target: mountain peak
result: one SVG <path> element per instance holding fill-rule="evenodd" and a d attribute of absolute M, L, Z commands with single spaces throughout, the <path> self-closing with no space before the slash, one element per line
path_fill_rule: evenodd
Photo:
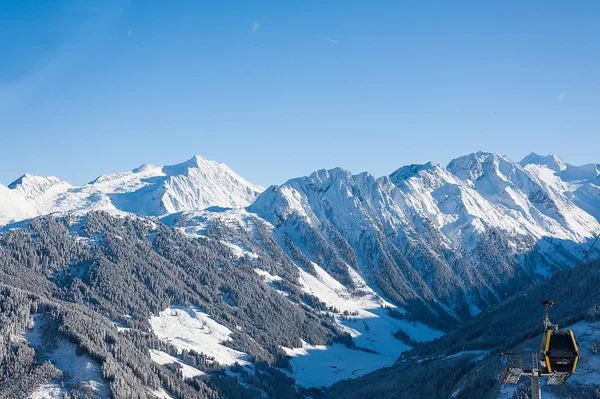
<path fill-rule="evenodd" d="M 319 182 L 324 182 L 336 180 L 341 179 L 346 179 L 351 177 L 352 173 L 340 167 L 336 167 L 331 169 L 322 169 L 314 172 L 310 174 L 307 179 L 308 181 Z"/>
<path fill-rule="evenodd" d="M 24 174 L 8 185 L 8 188 L 12 189 L 16 189 L 19 185 L 23 184 L 24 181 L 28 180 L 33 177 L 37 177 L 36 176 L 28 174 Z"/>
<path fill-rule="evenodd" d="M 515 162 L 505 156 L 495 153 L 479 151 L 478 152 L 459 157 L 453 160 L 448 164 L 447 169 L 448 171 L 461 179 L 474 181 L 480 178 L 484 175 L 484 165 L 488 166 L 492 165 L 496 168 L 501 164 L 510 164 L 514 166 Z"/>
<path fill-rule="evenodd" d="M 187 173 L 189 169 L 200 169 L 226 167 L 226 165 L 216 162 L 217 161 L 208 160 L 200 156 L 196 155 L 188 160 L 178 164 L 165 166 L 162 168 L 164 173 L 168 175 L 183 175 Z"/>
<path fill-rule="evenodd" d="M 482 162 L 486 159 L 489 153 L 477 152 L 478 153 L 473 153 L 453 159 L 448 165 L 447 168 L 452 174 L 464 180 L 476 180 L 482 176 L 483 174 Z"/>
<path fill-rule="evenodd" d="M 525 166 L 531 164 L 535 164 L 544 165 L 553 170 L 559 172 L 566 170 L 567 166 L 565 162 L 558 156 L 554 154 L 543 156 L 536 153 L 532 152 L 520 161 L 521 166 Z"/>
<path fill-rule="evenodd" d="M 27 184 L 50 184 L 65 183 L 57 177 L 52 176 L 46 177 L 29 174 L 26 173 L 11 183 L 8 187 L 11 189 L 15 189 L 22 185 Z"/>
<path fill-rule="evenodd" d="M 179 165 L 185 165 L 189 167 L 193 167 L 196 168 L 204 166 L 207 164 L 219 164 L 218 162 L 201 157 L 203 156 L 196 155 Z"/>
<path fill-rule="evenodd" d="M 144 163 L 146 164 L 143 164 L 139 167 L 135 169 L 132 170 L 133 173 L 142 173 L 150 171 L 154 169 L 159 168 L 158 166 L 148 163 Z"/>
<path fill-rule="evenodd" d="M 436 168 L 430 161 L 424 164 L 413 164 L 404 166 L 400 168 L 395 171 L 389 176 L 391 180 L 395 183 L 406 180 L 417 175 L 422 171 L 427 170 L 432 170 Z"/>
<path fill-rule="evenodd" d="M 72 187 L 69 183 L 65 182 L 54 176 L 45 177 L 28 174 L 24 174 L 9 185 L 8 188 L 12 190 L 18 191 L 23 195 L 27 197 L 33 197 L 45 194 L 47 192 L 52 189 L 59 190 L 65 190 Z"/>
<path fill-rule="evenodd" d="M 138 179 L 139 177 L 131 175 L 143 175 L 147 177 L 186 175 L 190 169 L 201 169 L 212 170 L 218 167 L 226 168 L 228 169 L 226 165 L 205 159 L 200 156 L 195 156 L 188 160 L 174 165 L 159 166 L 152 164 L 146 163 L 132 170 L 102 175 L 93 180 L 88 184 L 95 184 L 113 181 L 128 180 L 133 178 Z"/>
<path fill-rule="evenodd" d="M 156 216 L 185 211 L 195 211 L 214 206 L 229 208 L 240 208 L 250 205 L 263 189 L 248 182 L 233 171 L 227 165 L 198 156 L 194 157 L 176 165 L 157 166 L 146 163 L 135 170 L 100 176 L 86 190 L 79 190 L 79 200 L 80 208 L 99 207 L 150 216 Z"/>

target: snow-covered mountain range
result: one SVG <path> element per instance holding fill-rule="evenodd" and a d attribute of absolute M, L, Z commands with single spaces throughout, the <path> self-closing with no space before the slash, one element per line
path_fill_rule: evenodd
<path fill-rule="evenodd" d="M 192 219 L 202 210 L 204 220 L 231 219 L 231 214 L 254 214 L 271 224 L 281 248 L 299 265 L 310 272 L 312 261 L 350 289 L 360 289 L 356 276 L 389 300 L 437 320 L 442 315 L 457 319 L 467 319 L 522 286 L 536 282 L 558 269 L 571 267 L 581 255 L 584 243 L 600 230 L 600 165 L 570 166 L 555 155 L 541 156 L 532 153 L 519 162 L 497 154 L 479 152 L 454 159 L 446 167 L 430 164 L 403 166 L 388 176 L 375 177 L 366 172 L 356 175 L 339 168 L 318 171 L 265 190 L 246 181 L 225 165 L 196 156 L 186 162 L 172 166 L 144 165 L 131 171 L 101 176 L 84 186 L 74 187 L 54 177 L 47 178 L 25 175 L 7 187 L 0 186 L 0 225 L 50 213 L 83 213 L 93 210 L 105 210 L 113 213 L 163 217 L 187 212 Z M 232 212 L 221 208 L 237 208 Z"/>
<path fill-rule="evenodd" d="M 555 270 L 571 267 L 581 255 L 582 245 L 600 231 L 600 224 L 596 218 L 600 209 L 600 173 L 598 165 L 570 166 L 555 156 L 543 157 L 532 154 L 519 163 L 501 155 L 479 152 L 455 159 L 446 167 L 429 164 L 403 166 L 389 176 L 377 178 L 365 172 L 357 175 L 341 169 L 321 170 L 306 177 L 293 179 L 282 185 L 269 187 L 249 208 L 275 226 L 280 242 L 293 255 L 298 249 L 316 263 L 327 265 L 327 270 L 346 284 L 353 284 L 346 270 L 347 266 L 356 270 L 380 292 L 397 303 L 409 304 L 417 298 L 431 303 L 433 316 L 440 317 L 440 311 L 465 319 L 497 302 L 506 294 L 519 287 L 537 281 Z"/>
<path fill-rule="evenodd" d="M 526 287 L 546 279 L 554 271 L 574 267 L 600 229 L 600 165 L 571 166 L 558 157 L 532 154 L 519 162 L 497 154 L 479 152 L 454 159 L 446 166 L 428 164 L 403 166 L 388 176 L 376 177 L 366 172 L 356 175 L 340 168 L 322 170 L 264 189 L 249 183 L 223 164 L 197 157 L 173 166 L 144 165 L 132 171 L 103 175 L 83 186 L 75 187 L 55 177 L 23 176 L 8 186 L 0 186 L 0 242 L 29 278 L 4 272 L 3 277 L 21 290 L 49 282 L 67 291 L 72 288 L 84 307 L 80 293 L 92 288 L 114 302 L 109 313 L 118 333 L 139 327 L 151 328 L 158 340 L 175 346 L 151 349 L 146 360 L 161 365 L 177 363 L 186 377 L 209 375 L 183 349 L 209 354 L 245 386 L 254 370 L 255 356 L 287 356 L 289 363 L 284 372 L 299 386 L 315 388 L 358 377 L 395 363 L 400 354 L 455 329 Z M 42 264 L 58 261 L 57 269 L 40 277 L 23 259 L 42 253 Z M 312 317 L 313 324 L 287 322 L 271 330 L 274 317 L 294 311 L 297 317 Z M 151 294 L 160 298 L 150 315 L 143 298 Z M 172 294 L 193 289 L 203 291 L 203 295 L 186 294 L 170 300 Z M 33 221 L 31 230 L 22 221 L 49 214 L 58 216 Z M 133 295 L 131 310 L 121 308 L 127 292 Z M 175 263 L 159 269 L 158 257 Z M 64 244 L 47 239 L 63 233 Z M 60 386 L 50 384 L 39 389 L 61 391 Z M 30 241 L 20 252 L 18 243 L 28 236 Z M 336 340 L 325 345 L 327 334 L 335 334 Z M 121 269 L 110 269 L 122 257 Z M 600 250 L 593 250 L 590 259 L 600 256 Z M 130 292 L 130 285 L 137 280 L 138 288 Z M 146 265 L 146 271 L 138 276 L 140 265 Z M 137 314 L 150 316 L 147 320 L 138 320 Z M 60 252 L 64 259 L 46 255 Z M 91 267 L 88 259 L 99 256 Z M 38 243 L 38 234 L 48 235 Z"/>
<path fill-rule="evenodd" d="M 74 187 L 55 177 L 45 178 L 26 174 L 7 187 L 0 185 L 0 225 L 50 213 L 83 213 L 93 210 L 103 210 L 115 213 L 132 213 L 145 216 L 160 216 L 178 212 L 200 210 L 213 206 L 232 208 L 244 207 L 252 203 L 263 189 L 246 181 L 224 164 L 208 160 L 196 156 L 185 162 L 171 166 L 158 166 L 146 164 L 131 171 L 104 175 L 83 186 Z"/>

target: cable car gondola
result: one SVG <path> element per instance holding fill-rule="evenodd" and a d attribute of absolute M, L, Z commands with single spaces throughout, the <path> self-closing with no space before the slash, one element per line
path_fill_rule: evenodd
<path fill-rule="evenodd" d="M 580 355 L 575 337 L 572 330 L 560 330 L 557 325 L 551 323 L 548 318 L 548 313 L 553 304 L 552 300 L 542 302 L 547 308 L 544 322 L 545 330 L 542 341 L 540 353 L 540 361 L 542 368 L 542 373 L 552 376 L 548 381 L 549 384 L 562 384 L 575 372 Z"/>

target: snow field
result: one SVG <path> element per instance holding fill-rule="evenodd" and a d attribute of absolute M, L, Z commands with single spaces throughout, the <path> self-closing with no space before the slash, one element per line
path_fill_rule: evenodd
<path fill-rule="evenodd" d="M 150 319 L 151 328 L 158 338 L 172 344 L 181 351 L 185 349 L 203 353 L 224 365 L 231 365 L 237 362 L 243 365 L 249 363 L 247 354 L 235 350 L 223 345 L 223 342 L 231 339 L 232 331 L 215 321 L 207 314 L 195 307 L 183 308 L 171 306 Z"/>
<path fill-rule="evenodd" d="M 165 352 L 151 349 L 150 352 L 151 359 L 156 363 L 162 365 L 170 363 L 179 363 L 182 367 L 182 372 L 183 378 L 192 378 L 198 376 L 206 375 L 207 374 L 199 370 L 184 363 L 175 357 L 172 356 Z"/>

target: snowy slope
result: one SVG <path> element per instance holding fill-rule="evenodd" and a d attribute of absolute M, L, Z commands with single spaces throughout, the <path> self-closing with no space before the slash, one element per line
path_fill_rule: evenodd
<path fill-rule="evenodd" d="M 185 162 L 171 166 L 143 165 L 135 170 L 100 176 L 89 184 L 79 187 L 74 187 L 54 177 L 47 178 L 29 175 L 24 175 L 8 187 L 0 186 L 0 225 L 50 213 L 85 213 L 92 210 L 103 210 L 118 214 L 132 213 L 145 216 L 161 216 L 178 212 L 200 210 L 211 207 L 239 208 L 247 206 L 255 200 L 262 188 L 249 183 L 223 164 L 196 156 Z"/>
<path fill-rule="evenodd" d="M 223 342 L 230 340 L 231 330 L 212 319 L 209 315 L 194 307 L 185 308 L 171 307 L 163 311 L 157 316 L 150 318 L 150 324 L 153 331 L 159 339 L 169 342 L 179 350 L 193 350 L 216 359 L 220 364 L 229 365 L 236 363 L 247 364 L 249 359 L 246 354 L 225 346 Z M 166 354 L 153 353 L 153 360 L 160 363 Z"/>
<path fill-rule="evenodd" d="M 195 368 L 184 363 L 179 359 L 165 352 L 153 349 L 150 349 L 150 356 L 153 362 L 162 365 L 170 363 L 176 363 L 181 365 L 181 369 L 183 378 L 192 378 L 196 376 L 201 376 L 207 374 Z"/>
<path fill-rule="evenodd" d="M 145 165 L 131 171 L 104 175 L 81 187 L 72 187 L 58 179 L 25 175 L 8 187 L 0 186 L 0 225 L 48 213 L 87 212 L 91 210 L 104 210 L 118 214 L 168 217 L 196 211 L 195 221 L 213 219 L 213 214 L 223 215 L 223 208 L 240 208 L 250 205 L 248 210 L 275 226 L 275 237 L 290 257 L 296 249 L 347 287 L 353 286 L 352 273 L 356 273 L 380 294 L 400 305 L 416 300 L 427 300 L 431 318 L 443 313 L 459 318 L 468 317 L 496 302 L 510 290 L 537 281 L 557 269 L 570 266 L 581 254 L 581 247 L 600 227 L 600 190 L 598 165 L 571 166 L 556 156 L 544 157 L 532 154 L 519 163 L 501 155 L 480 152 L 455 159 L 446 167 L 430 164 L 404 166 L 388 176 L 376 178 L 367 172 L 356 175 L 342 169 L 324 170 L 271 187 L 259 196 L 262 189 L 245 181 L 225 165 L 198 157 L 174 166 Z M 241 213 L 238 220 L 252 220 Z"/>
<path fill-rule="evenodd" d="M 600 165 L 596 164 L 589 164 L 581 166 L 574 166 L 566 163 L 556 155 L 543 157 L 533 153 L 523 159 L 520 163 L 523 167 L 534 175 L 553 190 L 563 195 L 572 200 L 574 204 L 597 219 L 600 219 Z"/>
<path fill-rule="evenodd" d="M 23 197 L 7 187 L 0 184 L 0 225 L 3 225 L 36 216 L 35 208 L 25 201 Z"/>
<path fill-rule="evenodd" d="M 53 345 L 43 342 L 40 323 L 41 318 L 38 314 L 32 318 L 33 329 L 28 330 L 25 334 L 25 338 L 29 343 L 44 360 L 48 360 L 63 373 L 61 382 L 54 381 L 41 385 L 29 398 L 31 399 L 62 398 L 67 391 L 76 386 L 95 394 L 97 398 L 109 398 L 109 388 L 107 383 L 103 378 L 101 367 L 96 361 L 84 354 L 79 354 L 75 345 L 63 339 L 57 339 Z"/>
<path fill-rule="evenodd" d="M 7 187 L 0 185 L 0 225 L 22 220 L 50 212 L 54 201 L 58 195 L 71 188 L 71 185 L 55 177 L 43 177 L 26 174 L 22 176 Z"/>
<path fill-rule="evenodd" d="M 585 250 L 590 239 L 600 230 L 600 173 L 598 165 L 571 166 L 556 156 L 541 157 L 533 153 L 518 163 L 504 156 L 480 152 L 455 159 L 446 167 L 430 164 L 404 166 L 388 176 L 378 178 L 366 172 L 356 175 L 339 168 L 318 171 L 270 188 L 259 195 L 262 188 L 251 185 L 222 164 L 196 157 L 175 166 L 144 165 L 131 171 L 101 176 L 83 187 L 72 187 L 58 179 L 25 175 L 8 187 L 0 186 L 0 224 L 44 214 L 104 210 L 114 213 L 161 217 L 162 222 L 194 237 L 205 236 L 226 244 L 234 258 L 249 258 L 256 273 L 279 294 L 290 296 L 277 282 L 283 279 L 323 302 L 341 330 L 348 333 L 359 350 L 340 345 L 312 346 L 305 343 L 299 348 L 283 348 L 291 357 L 292 375 L 300 386 L 328 386 L 339 380 L 358 377 L 391 364 L 415 342 L 426 341 L 442 335 L 441 329 L 448 329 L 502 300 L 507 295 L 539 280 L 555 270 L 572 266 Z M 155 335 L 179 348 L 205 353 L 225 365 L 248 364 L 248 356 L 222 344 L 231 337 L 231 331 L 197 308 L 171 307 L 149 320 Z M 274 256 L 256 230 L 266 228 L 293 263 L 280 261 L 295 272 L 287 275 L 275 269 L 261 270 L 261 257 Z M 149 355 L 157 363 L 181 362 L 178 355 L 152 350 Z M 201 370 L 182 364 L 184 377 L 204 374 Z M 52 382 L 39 391 L 51 394 L 58 388 Z M 392 335 L 400 330 L 409 338 L 400 340 Z M 475 357 L 483 354 L 464 352 Z"/>
<path fill-rule="evenodd" d="M 44 177 L 27 174 L 25 174 L 8 186 L 9 189 L 13 190 L 15 194 L 18 194 L 33 205 L 39 213 L 43 213 L 47 212 L 56 196 L 66 191 L 72 187 L 69 183 L 65 182 L 58 178 L 53 176 L 48 177 Z"/>

